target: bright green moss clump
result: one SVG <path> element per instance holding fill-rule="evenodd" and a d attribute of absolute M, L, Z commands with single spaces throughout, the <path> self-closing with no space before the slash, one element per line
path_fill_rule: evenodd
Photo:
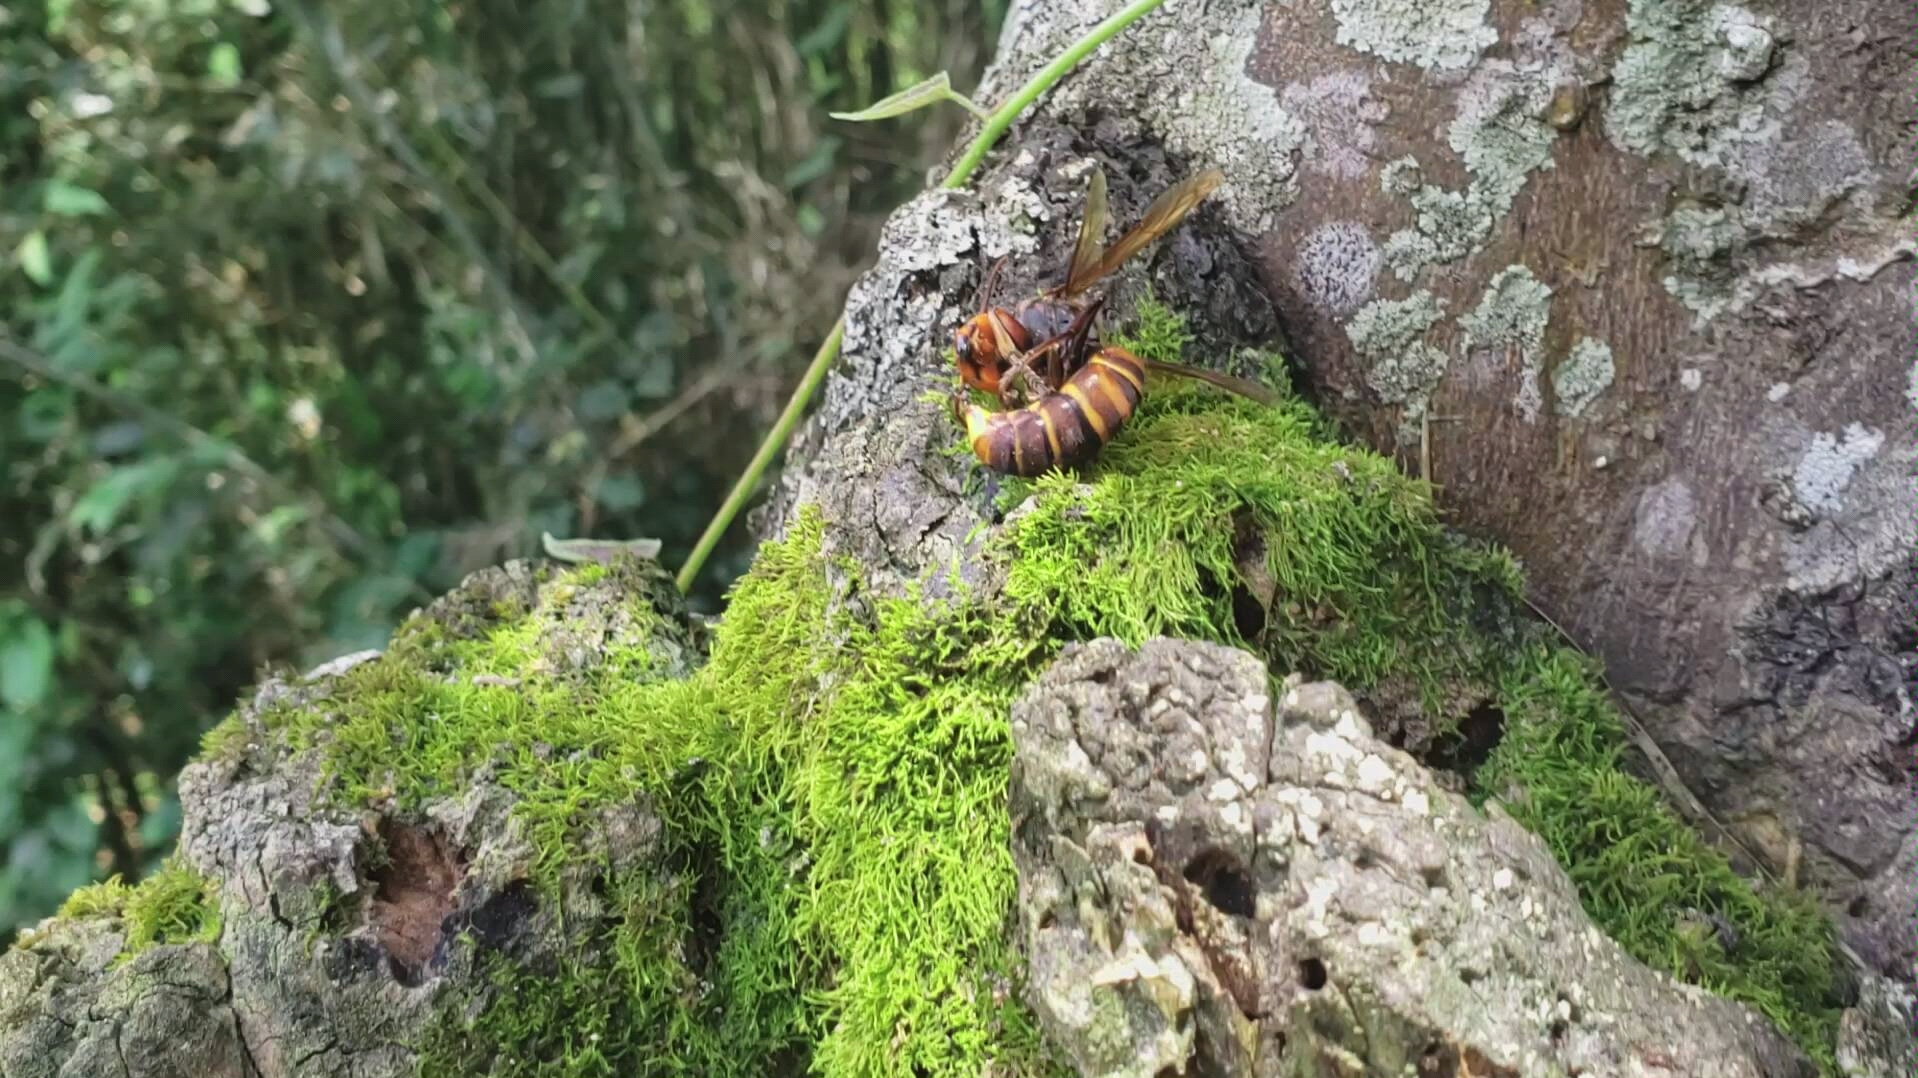
<path fill-rule="evenodd" d="M 213 943 L 219 938 L 221 922 L 211 882 L 186 867 L 171 864 L 132 887 L 124 884 L 117 875 L 100 883 L 81 888 L 70 895 L 59 911 L 61 918 L 115 918 L 123 922 L 126 934 L 118 961 L 128 960 L 156 944 Z"/>
<path fill-rule="evenodd" d="M 1201 386 L 1159 381 L 1126 431 L 1084 475 L 1002 487 L 1033 500 L 992 547 L 1009 562 L 1003 595 L 943 604 L 875 599 L 861 618 L 840 611 L 834 587 L 860 587 L 854 565 L 833 585 L 820 553 L 825 521 L 806 510 L 783 542 L 767 544 L 735 591 L 706 663 L 694 669 L 693 641 L 668 632 L 660 573 L 619 565 L 627 608 L 579 609 L 590 569 L 542 575 L 526 598 L 452 608 L 407 630 L 384 658 L 347 672 L 324 698 L 268 715 L 269 736 L 322 754 L 336 800 L 390 802 L 403 811 L 458 794 L 483 774 L 517 798 L 515 812 L 539 852 L 535 884 L 550 901 L 609 811 L 641 804 L 662 822 L 663 847 L 640 866 L 605 865 L 599 919 L 557 972 L 486 958 L 493 992 L 451 1000 L 422 1048 L 426 1075 L 822 1074 L 840 1078 L 1057 1074 L 1020 1003 L 1006 794 L 1011 701 L 1068 640 L 1163 633 L 1255 648 L 1283 670 L 1341 680 L 1401 727 L 1437 740 L 1468 710 L 1495 704 L 1506 715 L 1505 741 L 1478 779 L 1547 837 L 1571 870 L 1595 919 L 1645 961 L 1762 1007 L 1828 1064 L 1832 1031 L 1826 925 L 1793 900 L 1756 894 L 1618 765 L 1623 740 L 1590 672 L 1513 616 L 1521 582 L 1511 559 L 1448 539 L 1422 486 L 1372 454 L 1335 444 L 1303 403 L 1265 408 Z M 1150 307 L 1130 346 L 1153 358 L 1177 358 L 1183 331 L 1163 308 Z M 1688 907 L 1735 927 L 1740 945 L 1711 953 Z M 228 730 L 208 750 L 244 751 L 243 738 Z"/>
<path fill-rule="evenodd" d="M 1011 994 L 1010 901 L 1014 886 L 1003 797 L 1011 750 L 1005 719 L 1013 697 L 1055 647 L 1040 632 L 974 608 L 934 609 L 906 599 L 880 602 L 870 623 L 830 614 L 819 518 L 808 514 L 784 543 L 769 544 L 734 593 L 708 662 L 688 678 L 647 680 L 619 657 L 587 671 L 550 672 L 546 641 L 526 628 L 573 586 L 571 574 L 544 580 L 538 608 L 461 642 L 405 636 L 387 657 L 347 672 L 322 700 L 271 715 L 273 737 L 325 754 L 336 797 L 351 802 L 392 795 L 403 808 L 458 794 L 483 765 L 519 799 L 516 810 L 542 854 L 538 883 L 549 896 L 603 810 L 645 796 L 664 823 L 669 845 L 660 861 L 609 879 L 610 944 L 583 950 L 558 979 L 491 962 L 497 994 L 470 1022 L 457 1003 L 426 1044 L 426 1075 L 758 1074 L 773 1073 L 980 1075 L 1047 1075 L 1037 1036 Z"/>

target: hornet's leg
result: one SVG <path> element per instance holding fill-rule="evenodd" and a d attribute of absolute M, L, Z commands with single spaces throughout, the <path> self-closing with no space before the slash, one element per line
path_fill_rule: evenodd
<path fill-rule="evenodd" d="M 1050 367 L 1056 368 L 1060 363 L 1057 342 L 1049 342 L 1032 352 L 1021 354 L 1012 354 L 1006 358 L 1007 369 L 1001 376 L 1000 400 L 1009 407 L 1017 405 L 1009 397 L 1012 387 L 1016 384 L 1022 385 L 1026 399 L 1041 399 L 1057 391 L 1033 368 L 1033 362 L 1043 353 L 1047 357 Z"/>
<path fill-rule="evenodd" d="M 999 276 L 1008 256 L 1001 256 L 991 267 L 979 292 L 979 313 L 984 314 L 991 306 L 990 302 Z"/>
<path fill-rule="evenodd" d="M 1088 349 L 1096 319 L 1107 299 L 1102 296 L 1092 302 L 1076 316 L 1062 336 L 1066 344 L 1055 352 L 1059 361 L 1053 385 L 1062 385 L 1065 378 L 1076 372 L 1088 359 Z"/>

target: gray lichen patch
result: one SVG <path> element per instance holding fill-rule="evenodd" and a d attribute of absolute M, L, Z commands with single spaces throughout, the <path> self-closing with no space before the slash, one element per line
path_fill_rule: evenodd
<path fill-rule="evenodd" d="M 1784 556 L 1787 591 L 1804 596 L 1827 595 L 1863 580 L 1883 579 L 1910 566 L 1911 552 L 1918 547 L 1918 491 L 1910 481 L 1918 451 L 1908 440 L 1894 440 L 1881 430 L 1854 423 L 1837 434 L 1818 433 L 1791 468 L 1792 496 L 1799 503 Z"/>
<path fill-rule="evenodd" d="M 1632 0 L 1626 22 L 1632 39 L 1613 69 L 1614 88 L 1605 123 L 1609 138 L 1621 149 L 1641 154 L 1670 152 L 1695 165 L 1728 166 L 1741 143 L 1764 135 L 1768 91 L 1759 84 L 1778 62 L 1778 21 L 1734 5 L 1695 0 Z"/>
<path fill-rule="evenodd" d="M 1217 165 L 1227 174 L 1227 188 L 1220 193 L 1239 228 L 1262 233 L 1271 227 L 1273 214 L 1297 196 L 1293 162 L 1306 141 L 1306 128 L 1282 106 L 1276 90 L 1250 79 L 1245 70 L 1255 47 L 1262 14 L 1257 5 L 1248 5 L 1234 23 L 1208 39 L 1195 35 L 1190 40 L 1209 41 L 1209 51 L 1166 83 L 1169 89 L 1183 87 L 1153 102 L 1158 106 L 1145 113 L 1154 126 L 1165 131 L 1168 148 Z"/>
<path fill-rule="evenodd" d="M 1697 523 L 1695 498 L 1689 485 L 1681 477 L 1673 476 L 1645 489 L 1641 494 L 1634 513 L 1633 538 L 1639 549 L 1649 556 L 1660 558 L 1673 558 L 1685 553 Z"/>
<path fill-rule="evenodd" d="M 947 296 L 945 288 L 911 289 L 908 284 L 916 275 L 968 271 L 957 267 L 980 266 L 997 256 L 1028 254 L 1037 249 L 1036 231 L 1048 209 L 1044 200 L 1034 198 L 1030 187 L 1016 177 L 1012 177 L 979 196 L 936 189 L 923 193 L 888 219 L 879 240 L 879 265 L 856 281 L 849 293 L 840 375 L 826 384 L 820 409 L 826 429 L 841 430 L 867 415 L 902 410 L 931 385 L 935 372 L 925 359 L 929 343 L 942 341 L 970 310 Z M 898 371 L 922 368 L 925 382 L 902 380 Z"/>
<path fill-rule="evenodd" d="M 194 1075 L 209 1078 L 248 1078 L 260 1072 L 241 1038 L 241 1027 L 228 995 L 228 970 L 218 951 L 208 944 L 164 945 L 144 952 L 122 965 L 114 963 L 119 934 L 101 920 L 81 919 L 54 923 L 37 946 L 0 953 L 0 1074 L 21 1078 L 61 1075 L 122 1076 Z"/>
<path fill-rule="evenodd" d="M 1711 320 L 1734 304 L 1736 279 L 1732 260 L 1750 245 L 1745 233 L 1727 208 L 1716 206 L 1681 205 L 1666 216 L 1660 227 L 1660 247 L 1669 269 L 1662 282 L 1666 290 L 1692 311 L 1700 322 Z"/>
<path fill-rule="evenodd" d="M 1371 298 L 1377 273 L 1381 265 L 1381 252 L 1361 222 L 1342 220 L 1324 223 L 1309 233 L 1299 247 L 1293 266 L 1294 283 L 1310 302 L 1322 312 L 1337 317 L 1350 313 Z"/>
<path fill-rule="evenodd" d="M 1410 200 L 1417 213 L 1416 226 L 1392 233 L 1384 245 L 1384 258 L 1401 280 L 1410 282 L 1425 268 L 1457 261 L 1478 250 L 1491 233 L 1497 216 L 1493 206 L 1476 191 L 1456 192 L 1433 186 L 1421 186 L 1411 193 Z M 1400 181 L 1407 174 L 1401 170 L 1393 178 Z"/>
<path fill-rule="evenodd" d="M 1905 1078 L 1918 1072 L 1918 1038 L 1911 1035 L 1918 1026 L 1918 998 L 1908 987 L 1877 976 L 1861 978 L 1859 1006 L 1847 1012 L 1838 1037 L 1837 1060 L 1847 1078 Z"/>
<path fill-rule="evenodd" d="M 1387 117 L 1385 104 L 1370 93 L 1371 79 L 1361 70 L 1326 73 L 1306 83 L 1288 84 L 1281 95 L 1281 104 L 1304 123 L 1310 139 L 1303 158 L 1308 168 L 1340 180 L 1358 180 L 1370 172 L 1370 156 L 1376 140 L 1375 126 Z"/>
<path fill-rule="evenodd" d="M 1628 24 L 1632 39 L 1613 68 L 1614 89 L 1604 121 L 1608 139 L 1620 149 L 1644 155 L 1671 154 L 1686 163 L 1721 175 L 1707 182 L 1725 188 L 1725 202 L 1707 207 L 1683 206 L 1651 225 L 1660 232 L 1670 265 L 1662 283 L 1694 316 L 1694 329 L 1744 306 L 1769 285 L 1850 276 L 1846 266 L 1871 261 L 1858 255 L 1859 237 L 1905 237 L 1910 227 L 1858 195 L 1879 181 L 1879 171 L 1858 132 L 1844 116 L 1801 114 L 1817 59 L 1795 45 L 1787 23 L 1736 5 L 1695 0 L 1632 0 Z M 1758 250 L 1767 239 L 1817 244 L 1809 264 L 1759 265 Z"/>
<path fill-rule="evenodd" d="M 1419 164 L 1414 156 L 1406 155 L 1390 162 L 1380 170 L 1380 187 L 1383 192 L 1408 197 L 1416 193 L 1421 188 L 1421 176 Z"/>
<path fill-rule="evenodd" d="M 1443 315 L 1443 303 L 1429 291 L 1422 290 L 1402 300 L 1375 300 L 1361 308 L 1346 325 L 1347 335 L 1366 367 L 1366 381 L 1384 403 L 1404 406 L 1398 438 L 1403 445 L 1415 440 L 1431 396 L 1450 362 L 1447 353 L 1421 339 Z"/>
<path fill-rule="evenodd" d="M 1561 415 L 1578 418 L 1614 380 L 1615 368 L 1612 350 L 1605 342 L 1584 336 L 1574 345 L 1567 359 L 1558 366 L 1552 375 L 1556 399 L 1555 410 Z"/>
<path fill-rule="evenodd" d="M 1297 197 L 1296 166 L 1309 137 L 1306 125 L 1285 106 L 1277 89 L 1254 80 L 1246 71 L 1259 41 L 1265 5 L 1249 0 L 1234 0 L 1197 9 L 1175 5 L 1150 13 L 1104 45 L 1040 102 L 1032 117 L 1068 118 L 1096 114 L 1164 146 L 1198 167 L 1217 166 L 1227 181 L 1212 197 L 1223 204 L 1232 226 L 1248 234 L 1270 231 L 1280 211 Z M 1008 92 L 1046 59 L 1057 55 L 1115 10 L 1099 0 L 1062 0 L 1054 4 L 1016 5 L 1002 41 L 1001 57 L 1012 47 L 1019 61 L 996 67 L 980 94 L 987 99 Z"/>
<path fill-rule="evenodd" d="M 1543 403 L 1539 379 L 1542 362 L 1543 337 L 1549 320 L 1552 290 L 1523 265 L 1511 265 L 1491 278 L 1475 310 L 1458 319 L 1468 350 L 1517 350 L 1521 362 L 1520 383 L 1514 402 L 1528 423 L 1536 421 Z"/>
<path fill-rule="evenodd" d="M 1498 34 L 1485 22 L 1490 8 L 1489 0 L 1333 0 L 1331 7 L 1337 22 L 1336 43 L 1397 63 L 1406 63 L 1430 70 L 1453 71 L 1469 68 L 1484 50 L 1498 42 Z"/>
<path fill-rule="evenodd" d="M 1555 83 L 1569 77 L 1569 72 L 1556 63 L 1521 67 L 1509 61 L 1497 60 L 1481 65 L 1458 95 L 1458 114 L 1448 130 L 1448 144 L 1459 154 L 1477 182 L 1473 185 L 1502 212 L 1508 208 L 1532 171 L 1551 167 L 1551 146 L 1557 132 L 1540 118 L 1552 100 Z"/>
<path fill-rule="evenodd" d="M 1749 193 L 1742 211 L 1750 227 L 1772 235 L 1787 235 L 1796 229 L 1813 226 L 1845 195 L 1872 182 L 1874 166 L 1857 133 L 1841 119 L 1828 119 L 1784 135 L 1761 151 L 1756 149 L 1741 155 L 1732 171 L 1748 185 Z"/>
<path fill-rule="evenodd" d="M 1885 441 L 1883 432 L 1853 422 L 1838 436 L 1828 432 L 1817 433 L 1796 464 L 1792 478 L 1794 491 L 1799 503 L 1814 513 L 1827 516 L 1841 509 L 1841 497 L 1859 467 L 1878 454 Z"/>
<path fill-rule="evenodd" d="M 1418 215 L 1415 227 L 1397 232 L 1386 243 L 1387 259 L 1401 280 L 1411 281 L 1425 267 L 1453 262 L 1480 249 L 1534 171 L 1552 167 L 1551 146 L 1558 132 L 1544 120 L 1557 88 L 1573 77 L 1570 61 L 1543 46 L 1522 65 L 1505 60 L 1488 61 L 1478 67 L 1458 95 L 1458 113 L 1448 129 L 1448 144 L 1464 162 L 1471 180 L 1462 192 L 1417 183 L 1415 170 L 1402 159 L 1387 166 L 1381 177 L 1382 190 L 1407 195 Z"/>
<path fill-rule="evenodd" d="M 1877 252 L 1851 251 L 1827 255 L 1811 264 L 1779 263 L 1753 268 L 1755 245 L 1765 238 L 1787 238 L 1819 225 L 1844 198 L 1873 180 L 1872 166 L 1855 133 L 1839 121 L 1828 121 L 1735 158 L 1728 171 L 1748 191 L 1742 203 L 1706 204 L 1687 202 L 1676 207 L 1654 226 L 1667 271 L 1661 280 L 1667 291 L 1693 312 L 1698 326 L 1746 305 L 1760 289 L 1776 284 L 1809 285 L 1837 277 L 1863 281 L 1894 261 L 1911 256 L 1911 243 L 1905 227 L 1853 215 L 1848 231 L 1879 231 L 1888 238 Z"/>

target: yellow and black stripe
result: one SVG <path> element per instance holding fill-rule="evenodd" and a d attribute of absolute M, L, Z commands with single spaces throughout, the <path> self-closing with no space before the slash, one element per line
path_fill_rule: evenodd
<path fill-rule="evenodd" d="M 1136 409 L 1144 390 L 1145 364 L 1125 350 L 1109 345 L 1098 349 L 1057 391 L 1019 409 L 995 414 L 967 401 L 962 406 L 962 416 L 974 455 L 990 470 L 1028 478 L 1083 463 L 1114 438 Z"/>

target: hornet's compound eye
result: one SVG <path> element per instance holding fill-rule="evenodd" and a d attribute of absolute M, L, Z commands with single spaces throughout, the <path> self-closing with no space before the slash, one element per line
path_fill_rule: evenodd
<path fill-rule="evenodd" d="M 961 361 L 971 362 L 973 349 L 970 334 L 961 330 L 954 333 L 954 346 L 956 354 Z"/>

